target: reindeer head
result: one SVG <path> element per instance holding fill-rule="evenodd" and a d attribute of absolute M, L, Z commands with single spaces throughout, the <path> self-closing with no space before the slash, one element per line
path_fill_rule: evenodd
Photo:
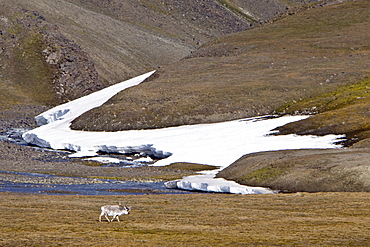
<path fill-rule="evenodd" d="M 118 202 L 119 208 L 122 210 L 126 210 L 128 215 L 131 209 L 131 207 L 127 207 L 126 205 L 122 205 L 121 202 Z"/>
<path fill-rule="evenodd" d="M 131 209 L 131 207 L 124 206 L 124 208 L 127 212 L 127 214 L 129 214 Z"/>

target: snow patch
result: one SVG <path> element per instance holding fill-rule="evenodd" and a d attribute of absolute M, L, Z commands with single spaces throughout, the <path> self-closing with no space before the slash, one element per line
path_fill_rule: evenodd
<path fill-rule="evenodd" d="M 55 121 L 62 120 L 67 120 L 65 121 L 70 122 L 75 118 L 88 111 L 92 109 L 100 106 L 116 94 L 121 91 L 125 89 L 139 84 L 154 73 L 156 71 L 152 71 L 139 76 L 117 84 L 111 86 L 90 94 L 77 99 L 55 107 L 35 117 L 36 120 L 39 126 L 47 124 Z"/>
<path fill-rule="evenodd" d="M 140 155 L 153 157 L 159 159 L 163 159 L 168 157 L 172 155 L 172 153 L 168 152 L 164 152 L 160 150 L 156 150 L 153 146 L 153 144 L 145 144 L 147 145 L 133 146 L 122 147 L 112 146 L 102 145 L 96 146 L 96 150 L 98 150 L 98 152 L 111 153 L 127 154 L 132 153 L 140 153 Z"/>
<path fill-rule="evenodd" d="M 40 126 L 59 120 L 62 120 L 64 115 L 65 115 L 71 110 L 69 109 L 62 109 L 58 110 L 54 111 L 56 112 L 52 112 L 41 115 L 35 117 L 36 123 Z"/>
<path fill-rule="evenodd" d="M 24 140 L 30 144 L 53 149 L 66 149 L 76 152 L 69 157 L 91 157 L 95 160 L 102 160 L 97 158 L 99 152 L 117 154 L 137 153 L 148 159 L 138 162 L 134 160 L 118 161 L 127 165 L 138 165 L 138 163 L 152 162 L 152 159 L 161 159 L 153 165 L 162 166 L 177 162 L 185 162 L 211 165 L 223 168 L 227 167 L 243 155 L 256 152 L 289 149 L 316 148 L 339 148 L 334 143 L 340 136 L 333 135 L 321 136 L 271 135 L 271 130 L 279 126 L 306 118 L 309 116 L 263 117 L 244 119 L 220 123 L 191 125 L 159 129 L 110 132 L 96 132 L 74 131 L 69 128 L 71 122 L 80 115 L 93 108 L 101 105 L 121 90 L 137 85 L 155 72 L 153 71 L 139 76 L 51 109 L 37 116 L 38 122 L 44 125 L 23 134 Z M 274 193 L 268 189 L 243 186 L 231 181 L 214 178 L 215 173 L 206 173 L 202 175 L 187 177 L 180 180 L 168 182 L 165 186 L 189 190 L 197 190 L 215 192 L 249 194 Z M 107 162 L 112 161 L 105 158 Z"/>
<path fill-rule="evenodd" d="M 94 161 L 106 164 L 115 163 L 120 163 L 120 160 L 118 158 L 104 157 L 92 157 L 90 158 L 89 158 L 83 160 L 90 161 Z"/>
<path fill-rule="evenodd" d="M 179 189 L 196 191 L 213 192 L 222 193 L 245 194 L 271 194 L 275 192 L 267 188 L 257 187 L 253 187 L 240 185 L 233 181 L 229 181 L 222 178 L 214 178 L 216 174 L 209 174 L 205 175 L 198 175 L 186 177 L 180 180 L 170 181 L 165 183 L 165 187 L 172 189 Z"/>

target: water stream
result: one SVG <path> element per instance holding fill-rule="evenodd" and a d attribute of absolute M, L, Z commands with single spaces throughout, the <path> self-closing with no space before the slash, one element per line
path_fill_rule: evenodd
<path fill-rule="evenodd" d="M 136 182 L 101 179 L 95 179 L 75 177 L 65 177 L 34 173 L 0 171 L 0 191 L 3 192 L 31 193 L 61 195 L 73 194 L 80 195 L 116 195 L 139 194 L 179 194 L 190 193 L 190 192 L 172 189 L 166 189 L 163 182 Z"/>
<path fill-rule="evenodd" d="M 41 194 L 64 195 L 72 194 L 81 195 L 116 195 L 139 194 L 176 194 L 195 193 L 176 189 L 166 189 L 163 182 L 136 182 L 115 180 L 86 178 L 78 177 L 68 177 L 36 173 L 2 171 L 0 170 L 0 192 L 33 193 Z M 25 130 L 23 129 L 10 129 L 9 131 L 0 133 L 0 141 L 7 141 L 21 145 L 29 145 L 23 140 L 22 135 Z M 132 167 L 141 164 L 127 164 L 121 163 L 122 167 Z M 31 147 L 35 148 L 43 149 L 39 147 Z"/>

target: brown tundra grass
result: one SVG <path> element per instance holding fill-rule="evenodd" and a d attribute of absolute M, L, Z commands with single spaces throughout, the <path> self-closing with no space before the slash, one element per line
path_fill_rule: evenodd
<path fill-rule="evenodd" d="M 1 218 L 0 246 L 370 246 L 370 215 L 369 211 L 370 201 L 370 193 L 316 193 L 257 195 L 206 194 L 174 195 L 140 195 L 118 196 L 59 196 L 1 193 L 1 200 L 0 204 Z M 121 222 L 99 222 L 100 206 L 107 204 L 115 204 L 118 200 L 126 203 L 132 207 L 131 215 L 121 216 Z"/>

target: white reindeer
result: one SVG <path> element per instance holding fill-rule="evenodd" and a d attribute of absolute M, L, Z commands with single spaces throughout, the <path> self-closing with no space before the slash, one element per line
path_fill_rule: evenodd
<path fill-rule="evenodd" d="M 130 212 L 130 208 L 126 206 L 122 206 L 120 202 L 118 205 L 106 205 L 101 207 L 101 211 L 102 211 L 99 217 L 99 221 L 101 222 L 101 217 L 104 215 L 108 222 L 111 222 L 116 218 L 118 222 L 120 222 L 119 217 L 121 215 L 129 214 Z M 109 219 L 108 216 L 113 216 L 112 220 Z"/>

